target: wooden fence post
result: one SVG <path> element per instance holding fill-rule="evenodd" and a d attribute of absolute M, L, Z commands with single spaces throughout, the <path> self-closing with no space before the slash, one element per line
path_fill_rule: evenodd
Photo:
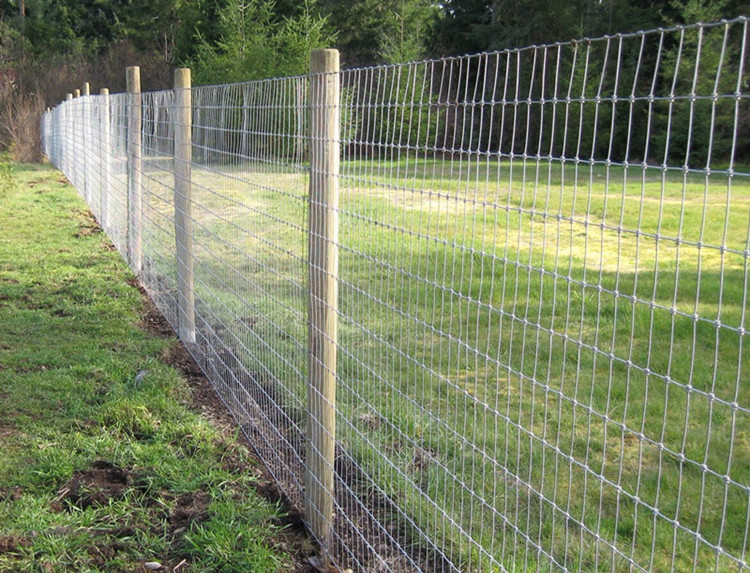
<path fill-rule="evenodd" d="M 141 237 L 142 203 L 142 119 L 140 69 L 136 66 L 126 67 L 127 90 L 129 94 L 128 120 L 128 258 L 132 269 L 136 275 L 140 275 L 142 268 L 142 246 Z"/>
<path fill-rule="evenodd" d="M 70 172 L 68 175 L 69 180 L 73 183 L 73 186 L 79 189 L 80 180 L 78 175 L 79 169 L 79 163 L 78 159 L 80 156 L 78 136 L 80 119 L 79 115 L 80 111 L 80 102 L 76 100 L 80 97 L 80 89 L 74 89 L 73 94 L 74 104 L 72 105 L 73 111 L 71 124 L 72 153 L 73 160 L 70 167 Z"/>
<path fill-rule="evenodd" d="M 99 164 L 101 187 L 101 224 L 106 233 L 109 231 L 109 212 L 110 172 L 111 144 L 110 117 L 110 100 L 108 88 L 101 88 L 100 92 L 101 100 L 101 140 L 99 144 L 100 160 Z"/>
<path fill-rule="evenodd" d="M 174 80 L 175 97 L 174 106 L 174 138 L 174 185 L 175 193 L 174 198 L 175 212 L 174 216 L 177 268 L 179 334 L 185 343 L 195 343 L 195 319 L 193 257 L 191 177 L 192 143 L 192 118 L 191 77 L 190 68 L 175 69 Z"/>
<path fill-rule="evenodd" d="M 91 110 L 89 101 L 86 99 L 81 102 L 81 125 L 82 129 L 81 146 L 81 156 L 80 160 L 83 162 L 83 185 L 84 197 L 90 209 L 95 212 L 94 206 L 92 204 L 92 196 L 91 165 L 90 148 L 91 144 L 90 137 L 91 137 L 90 128 L 91 121 L 90 114 Z M 81 91 L 81 96 L 90 96 L 90 86 L 89 82 L 84 82 Z"/>
<path fill-rule="evenodd" d="M 337 316 L 338 294 L 338 180 L 340 158 L 339 55 L 338 50 L 316 50 L 311 53 L 310 103 L 311 109 L 310 138 L 309 241 L 309 293 L 308 434 L 305 493 L 305 518 L 321 546 L 322 557 L 325 561 L 330 548 L 331 526 L 333 517 L 336 402 Z"/>
<path fill-rule="evenodd" d="M 73 93 L 66 93 L 66 103 L 63 109 L 62 122 L 63 130 L 62 139 L 60 147 L 61 151 L 61 169 L 67 178 L 70 180 L 71 176 L 68 169 L 69 153 L 69 146 L 71 145 L 72 131 L 70 124 L 71 117 L 72 115 L 71 110 L 73 97 Z"/>

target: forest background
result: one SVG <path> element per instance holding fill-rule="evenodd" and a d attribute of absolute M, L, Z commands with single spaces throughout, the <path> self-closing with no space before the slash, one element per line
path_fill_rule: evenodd
<path fill-rule="evenodd" d="M 311 48 L 338 47 L 344 68 L 472 53 L 735 17 L 749 11 L 748 0 L 446 0 L 439 2 L 423 0 L 0 0 L 0 150 L 23 162 L 41 159 L 38 129 L 40 113 L 65 98 L 65 94 L 88 80 L 93 93 L 106 86 L 113 93 L 125 90 L 125 66 L 140 65 L 144 92 L 171 87 L 173 68 L 180 66 L 191 67 L 196 85 L 234 82 L 306 73 Z"/>

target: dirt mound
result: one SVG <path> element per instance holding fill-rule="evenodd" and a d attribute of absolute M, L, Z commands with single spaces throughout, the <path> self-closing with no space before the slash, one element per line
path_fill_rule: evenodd
<path fill-rule="evenodd" d="M 171 524 L 173 533 L 180 532 L 184 530 L 189 530 L 191 526 L 209 520 L 210 514 L 205 510 L 210 501 L 210 497 L 207 493 L 199 491 L 200 492 L 192 492 L 181 495 L 176 501 L 176 506 L 171 512 L 169 516 L 169 523 Z"/>
<path fill-rule="evenodd" d="M 12 488 L 0 487 L 0 501 L 4 501 L 8 500 L 13 501 L 17 501 L 22 498 L 23 490 L 20 486 L 16 486 Z M 2 437 L 2 428 L 0 428 L 0 437 Z"/>
<path fill-rule="evenodd" d="M 75 471 L 70 480 L 58 490 L 57 503 L 84 509 L 93 505 L 105 505 L 112 499 L 120 499 L 130 483 L 130 472 L 106 461 L 99 460 L 92 463 L 90 469 Z"/>
<path fill-rule="evenodd" d="M 81 210 L 75 218 L 79 224 L 79 228 L 78 232 L 74 234 L 74 238 L 80 238 L 102 233 L 103 231 L 92 213 L 88 210 Z"/>
<path fill-rule="evenodd" d="M 134 283 L 142 292 L 146 308 L 141 320 L 141 328 L 145 331 L 154 336 L 159 338 L 176 337 L 173 329 L 153 302 L 146 298 L 142 287 Z"/>
<path fill-rule="evenodd" d="M 33 544 L 31 540 L 17 535 L 12 535 L 8 536 L 0 536 L 0 555 L 10 555 L 18 553 L 22 547 L 27 547 Z"/>
<path fill-rule="evenodd" d="M 203 377 L 203 372 L 185 346 L 181 342 L 177 342 L 166 350 L 162 357 L 163 362 L 175 368 L 180 371 L 190 380 Z M 213 389 L 209 387 L 208 389 L 213 393 Z"/>

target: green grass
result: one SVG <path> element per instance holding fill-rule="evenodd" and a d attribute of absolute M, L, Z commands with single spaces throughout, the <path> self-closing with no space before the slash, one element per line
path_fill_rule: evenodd
<path fill-rule="evenodd" d="M 510 161 L 470 160 L 344 161 L 341 174 L 338 440 L 413 523 L 401 525 L 418 542 L 423 533 L 463 569 L 483 569 L 492 559 L 510 570 L 553 569 L 548 560 L 575 571 L 624 570 L 632 563 L 649 570 L 735 570 L 745 551 L 750 479 L 749 355 L 741 329 L 746 327 L 750 183 L 746 174 L 733 177 L 648 169 Z M 250 370 L 272 376 L 290 409 L 304 408 L 306 362 L 306 175 L 262 165 L 257 168 L 194 169 L 197 295 L 202 313 L 231 333 L 248 351 L 237 349 Z M 146 235 L 154 273 L 173 283 L 169 175 L 154 170 L 146 215 L 155 226 Z"/>
<path fill-rule="evenodd" d="M 176 371 L 161 361 L 176 342 L 171 338 L 155 338 L 138 327 L 143 304 L 130 271 L 92 221 L 82 201 L 56 170 L 49 167 L 0 163 L 0 405 L 0 571 L 139 571 L 145 561 L 158 561 L 172 568 L 184 560 L 193 571 L 285 571 L 292 559 L 278 547 L 280 510 L 259 497 L 254 488 L 257 481 L 248 452 L 231 436 L 225 435 L 189 408 L 190 388 Z M 124 479 L 96 481 L 108 467 Z M 148 373 L 136 381 L 138 372 Z"/>

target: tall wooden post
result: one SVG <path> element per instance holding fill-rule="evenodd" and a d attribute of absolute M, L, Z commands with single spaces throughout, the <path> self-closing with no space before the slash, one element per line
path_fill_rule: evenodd
<path fill-rule="evenodd" d="M 315 50 L 311 55 L 310 103 L 311 107 L 310 146 L 309 233 L 309 292 L 308 439 L 306 467 L 305 516 L 313 534 L 321 545 L 324 560 L 330 548 L 331 526 L 333 515 L 336 402 L 337 318 L 338 292 L 338 180 L 340 158 L 339 55 L 338 50 Z"/>
<path fill-rule="evenodd" d="M 241 155 L 246 157 L 250 155 L 250 151 L 248 146 L 250 114 L 250 92 L 251 88 L 249 84 L 242 85 L 242 130 L 240 151 Z"/>
<path fill-rule="evenodd" d="M 72 115 L 72 107 L 73 93 L 66 93 L 66 103 L 63 107 L 62 122 L 63 130 L 62 139 L 60 147 L 61 151 L 61 169 L 67 178 L 70 180 L 71 176 L 68 166 L 70 146 L 72 145 L 72 129 L 70 124 Z"/>
<path fill-rule="evenodd" d="M 81 125 L 82 129 L 81 144 L 80 148 L 81 152 L 81 157 L 80 159 L 83 164 L 83 184 L 84 196 L 90 208 L 95 211 L 92 204 L 93 200 L 92 193 L 93 182 L 91 180 L 91 141 L 90 124 L 91 120 L 90 115 L 91 110 L 88 99 L 81 101 Z M 89 82 L 84 82 L 81 91 L 81 96 L 90 96 L 90 86 Z"/>
<path fill-rule="evenodd" d="M 175 96 L 174 108 L 175 133 L 174 149 L 175 157 L 174 167 L 175 211 L 174 219 L 177 263 L 179 335 L 187 343 L 195 343 L 195 319 L 193 257 L 191 177 L 192 145 L 192 119 L 191 76 L 190 69 L 182 68 L 175 70 L 174 80 Z"/>
<path fill-rule="evenodd" d="M 128 131 L 128 258 L 132 269 L 137 276 L 142 271 L 142 243 L 141 238 L 142 204 L 142 118 L 140 70 L 138 66 L 131 66 L 126 69 L 127 90 L 129 94 Z"/>
<path fill-rule="evenodd" d="M 100 157 L 99 167 L 100 171 L 101 191 L 101 223 L 105 232 L 109 232 L 109 195 L 111 186 L 110 177 L 111 144 L 110 103 L 109 88 L 103 88 L 100 90 L 101 110 L 100 124 L 101 140 L 99 143 Z"/>
<path fill-rule="evenodd" d="M 79 163 L 78 159 L 81 154 L 79 148 L 79 140 L 80 108 L 80 101 L 75 101 L 72 107 L 73 109 L 71 125 L 71 148 L 73 152 L 72 157 L 73 159 L 70 166 L 70 172 L 67 176 L 76 189 L 80 189 L 80 182 L 78 174 L 79 170 Z M 74 89 L 73 94 L 74 101 L 80 98 L 80 89 Z"/>

